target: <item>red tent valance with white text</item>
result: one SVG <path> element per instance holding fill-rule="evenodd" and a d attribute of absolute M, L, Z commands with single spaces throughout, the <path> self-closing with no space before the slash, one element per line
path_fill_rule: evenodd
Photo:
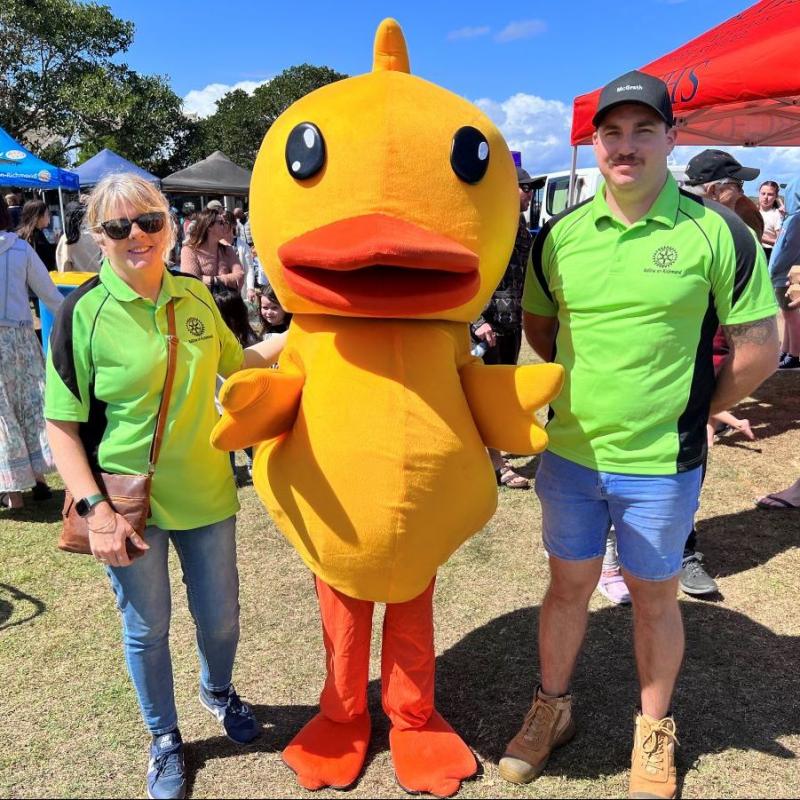
<path fill-rule="evenodd" d="M 706 145 L 781 146 L 800 145 L 800 0 L 764 0 L 672 52 L 641 68 L 643 72 L 660 77 L 670 88 L 680 144 Z M 576 145 L 591 143 L 592 121 L 600 89 L 574 99 L 571 144 Z"/>

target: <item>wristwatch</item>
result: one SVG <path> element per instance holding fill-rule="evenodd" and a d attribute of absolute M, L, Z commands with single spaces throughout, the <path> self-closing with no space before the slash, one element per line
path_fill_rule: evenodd
<path fill-rule="evenodd" d="M 76 502 L 75 507 L 76 513 L 81 517 L 86 517 L 90 513 L 91 509 L 100 503 L 107 500 L 106 495 L 99 493 L 87 496 L 81 499 Z"/>

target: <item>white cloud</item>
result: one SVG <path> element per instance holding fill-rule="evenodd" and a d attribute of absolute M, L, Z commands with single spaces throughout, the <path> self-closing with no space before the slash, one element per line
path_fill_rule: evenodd
<path fill-rule="evenodd" d="M 268 80 L 255 81 L 247 80 L 231 85 L 219 83 L 212 83 L 203 88 L 189 91 L 183 99 L 183 109 L 185 114 L 194 114 L 200 117 L 207 117 L 215 113 L 217 102 L 226 94 L 239 88 L 250 94 L 259 86 L 265 84 Z"/>
<path fill-rule="evenodd" d="M 512 149 L 522 152 L 522 165 L 532 174 L 537 174 L 568 169 L 570 164 L 571 152 L 569 137 L 571 122 L 571 106 L 559 100 L 551 100 L 528 94 L 518 93 L 503 101 L 496 101 L 489 99 L 479 99 L 474 102 L 497 124 Z"/>
<path fill-rule="evenodd" d="M 547 30 L 547 26 L 544 21 L 537 19 L 532 19 L 528 20 L 516 21 L 511 22 L 501 31 L 494 36 L 495 41 L 503 43 L 515 40 L 532 37 L 541 34 Z"/>
<path fill-rule="evenodd" d="M 446 39 L 450 41 L 464 39 L 469 39 L 483 36 L 488 34 L 491 30 L 489 26 L 481 26 L 469 27 L 469 26 L 448 32 Z"/>
<path fill-rule="evenodd" d="M 572 118 L 572 104 L 528 94 L 519 93 L 501 101 L 485 98 L 474 101 L 499 127 L 511 149 L 521 151 L 523 167 L 533 175 L 569 169 L 571 161 L 570 131 Z M 719 146 L 715 148 L 730 152 L 742 165 L 760 168 L 761 172 L 757 179 L 746 184 L 745 191 L 752 196 L 757 194 L 758 187 L 765 179 L 785 183 L 800 174 L 800 148 L 788 147 L 737 147 Z M 701 146 L 679 146 L 673 151 L 672 162 L 678 165 L 685 165 L 691 157 L 706 148 Z M 595 166 L 592 147 L 583 146 L 578 149 L 578 166 Z"/>

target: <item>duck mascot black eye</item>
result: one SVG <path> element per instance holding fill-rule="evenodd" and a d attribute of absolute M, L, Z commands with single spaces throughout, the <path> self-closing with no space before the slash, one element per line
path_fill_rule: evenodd
<path fill-rule="evenodd" d="M 312 177 L 323 167 L 325 159 L 325 142 L 319 129 L 313 123 L 303 122 L 294 127 L 287 140 L 285 153 L 286 163 L 290 174 L 297 179 L 306 179 Z"/>
<path fill-rule="evenodd" d="M 486 173 L 489 162 L 489 143 L 482 132 L 471 126 L 463 126 L 455 133 L 452 143 L 450 159 L 451 165 L 456 175 L 463 181 L 470 184 L 478 183 Z"/>

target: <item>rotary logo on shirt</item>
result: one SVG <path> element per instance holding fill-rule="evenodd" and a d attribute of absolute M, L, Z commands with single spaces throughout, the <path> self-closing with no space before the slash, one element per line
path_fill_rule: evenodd
<path fill-rule="evenodd" d="M 678 256 L 677 250 L 673 246 L 666 245 L 656 249 L 652 256 L 652 266 L 645 267 L 644 272 L 666 274 L 680 274 L 680 270 L 672 269 L 673 265 L 677 262 Z"/>
<path fill-rule="evenodd" d="M 198 318 L 193 316 L 186 319 L 186 330 L 195 338 L 189 339 L 189 343 L 195 343 L 202 340 L 211 338 L 210 334 L 204 336 L 206 329 L 204 323 Z"/>

